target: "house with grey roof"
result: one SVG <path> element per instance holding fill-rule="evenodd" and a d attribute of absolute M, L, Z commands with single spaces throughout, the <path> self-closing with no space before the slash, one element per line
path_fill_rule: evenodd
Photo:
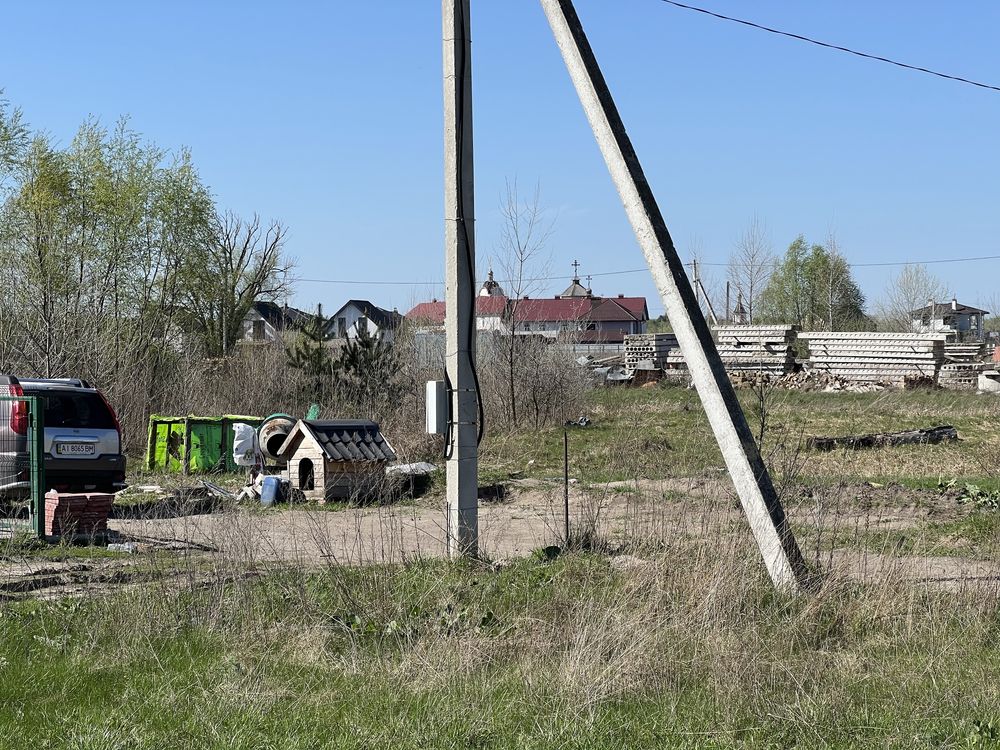
<path fill-rule="evenodd" d="M 244 319 L 241 340 L 247 342 L 283 342 L 286 334 L 298 330 L 310 320 L 312 316 L 308 313 L 286 305 L 282 305 L 269 301 L 260 300 L 254 302 Z"/>
<path fill-rule="evenodd" d="M 375 305 L 367 300 L 350 299 L 330 317 L 329 332 L 339 339 L 354 339 L 363 331 L 390 344 L 393 340 L 395 335 L 404 317 L 395 309 L 390 311 Z"/>
<path fill-rule="evenodd" d="M 910 312 L 913 331 L 919 333 L 942 333 L 957 341 L 984 341 L 984 318 L 991 312 L 979 308 L 959 303 L 954 297 L 950 302 L 938 303 L 931 300 L 926 305 Z"/>

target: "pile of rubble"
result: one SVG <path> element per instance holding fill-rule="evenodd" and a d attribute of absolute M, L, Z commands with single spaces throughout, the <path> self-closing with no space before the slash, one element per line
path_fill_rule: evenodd
<path fill-rule="evenodd" d="M 744 371 L 730 373 L 730 378 L 735 387 L 757 387 L 764 386 L 781 389 L 814 392 L 843 392 L 864 393 L 884 390 L 894 386 L 888 381 L 851 381 L 824 371 L 801 370 L 778 376 L 765 371 Z"/>

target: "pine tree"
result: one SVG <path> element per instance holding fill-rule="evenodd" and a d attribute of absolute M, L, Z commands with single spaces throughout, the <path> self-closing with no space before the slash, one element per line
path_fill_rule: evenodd
<path fill-rule="evenodd" d="M 365 327 L 361 327 L 356 337 L 345 345 L 333 366 L 339 388 L 348 401 L 357 409 L 369 417 L 374 417 L 386 406 L 392 404 L 399 395 L 395 379 L 398 363 L 393 347 L 378 337 L 372 336 Z"/>
<path fill-rule="evenodd" d="M 306 376 L 308 393 L 304 394 L 307 398 L 320 403 L 327 402 L 326 396 L 330 393 L 333 380 L 334 361 L 327 343 L 334 338 L 334 333 L 330 330 L 329 319 L 323 316 L 322 307 L 318 305 L 316 315 L 310 318 L 308 322 L 301 327 L 299 335 L 292 347 L 285 349 L 289 366 L 302 371 Z"/>

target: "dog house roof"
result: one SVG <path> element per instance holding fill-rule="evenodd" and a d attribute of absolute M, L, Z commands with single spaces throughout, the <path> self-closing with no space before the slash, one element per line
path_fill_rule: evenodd
<path fill-rule="evenodd" d="M 392 461 L 397 458 L 393 449 L 383 436 L 377 423 L 366 420 L 300 420 L 296 428 L 310 435 L 322 449 L 326 458 L 333 461 Z M 290 434 L 289 441 L 294 437 Z"/>

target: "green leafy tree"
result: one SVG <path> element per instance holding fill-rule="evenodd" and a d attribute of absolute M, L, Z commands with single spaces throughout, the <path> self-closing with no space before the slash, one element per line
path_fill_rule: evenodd
<path fill-rule="evenodd" d="M 322 315 L 322 307 L 318 305 L 316 315 L 311 317 L 308 322 L 301 327 L 294 345 L 286 349 L 288 365 L 302 372 L 306 379 L 305 398 L 321 404 L 328 402 L 333 382 L 334 361 L 328 344 L 334 337 L 334 333 L 330 330 L 329 319 Z"/>
<path fill-rule="evenodd" d="M 832 239 L 826 246 L 808 243 L 801 234 L 789 247 L 782 259 L 776 265 L 774 271 L 761 296 L 757 321 L 795 324 L 807 329 L 844 330 L 871 327 L 865 312 L 865 298 L 851 274 L 849 266 Z"/>
<path fill-rule="evenodd" d="M 21 371 L 52 375 L 68 372 L 106 382 L 135 371 L 136 359 L 162 347 L 182 286 L 182 268 L 203 243 L 212 204 L 186 153 L 171 158 L 154 144 L 145 142 L 123 121 L 111 132 L 91 120 L 82 126 L 67 149 L 56 149 L 44 135 L 35 135 L 27 141 L 6 138 L 9 190 L 0 215 L 0 267 L 5 287 L 12 291 L 1 300 L 3 318 L 16 324 L 18 334 L 13 340 Z"/>

